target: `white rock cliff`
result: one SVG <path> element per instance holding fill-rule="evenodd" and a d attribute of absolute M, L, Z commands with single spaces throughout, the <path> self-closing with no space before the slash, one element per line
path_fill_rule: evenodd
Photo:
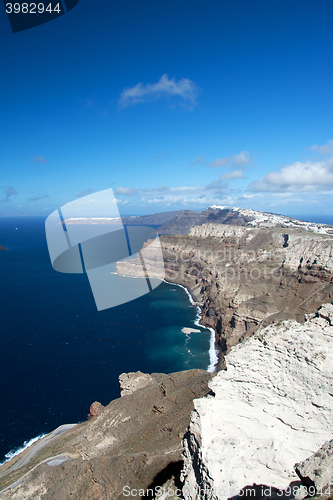
<path fill-rule="evenodd" d="M 183 475 L 185 500 L 204 499 L 225 499 L 238 495 L 242 489 L 253 484 L 264 485 L 282 490 L 299 479 L 294 470 L 294 464 L 306 459 L 333 436 L 333 325 L 333 304 L 325 304 L 315 317 L 311 316 L 303 325 L 293 321 L 286 321 L 268 326 L 243 343 L 232 348 L 227 358 L 227 370 L 219 372 L 208 384 L 215 394 L 194 401 L 195 409 L 192 413 L 189 430 L 184 440 L 185 448 L 185 461 Z"/>

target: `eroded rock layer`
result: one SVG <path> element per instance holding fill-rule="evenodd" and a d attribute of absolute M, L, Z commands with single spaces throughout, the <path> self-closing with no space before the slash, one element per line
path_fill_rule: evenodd
<path fill-rule="evenodd" d="M 327 304 L 315 315 L 311 315 L 303 325 L 293 321 L 286 321 L 262 329 L 245 342 L 232 348 L 227 357 L 227 371 L 220 371 L 208 384 L 215 395 L 195 400 L 189 430 L 185 438 L 185 464 L 183 473 L 185 500 L 214 499 L 226 499 L 236 496 L 248 486 L 263 485 L 281 492 L 300 481 L 294 470 L 294 464 L 304 460 L 314 453 L 327 441 L 333 438 L 333 376 L 333 304 Z M 303 474 L 308 474 L 303 464 Z"/>
<path fill-rule="evenodd" d="M 201 309 L 203 323 L 215 329 L 220 347 L 225 352 L 232 346 L 249 337 L 260 327 L 286 319 L 294 319 L 304 322 L 304 314 L 316 311 L 320 305 L 333 299 L 333 236 L 324 234 L 319 234 L 295 228 L 259 228 L 208 223 L 192 228 L 188 235 L 178 235 L 162 236 L 160 240 L 162 247 L 165 268 L 166 280 L 186 287 Z M 140 260 L 134 258 L 117 263 L 117 272 L 131 276 L 142 276 Z M 145 258 L 149 274 L 154 276 L 154 251 L 147 245 L 145 249 Z M 156 276 L 161 271 L 156 268 Z"/>

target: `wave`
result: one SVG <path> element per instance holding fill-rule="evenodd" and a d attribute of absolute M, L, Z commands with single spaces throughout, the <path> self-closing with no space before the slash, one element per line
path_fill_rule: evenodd
<path fill-rule="evenodd" d="M 211 332 L 209 352 L 209 364 L 207 368 L 207 372 L 212 373 L 216 371 L 216 367 L 219 361 L 218 356 L 219 352 L 215 344 L 215 332 L 213 328 L 208 327 L 204 327 L 205 328 Z M 199 307 L 194 300 L 187 288 L 180 284 L 172 283 L 172 285 L 180 287 L 184 289 L 189 298 L 191 305 L 195 306 L 197 313 L 197 317 L 194 324 L 202 328 L 203 327 L 200 323 L 201 316 L 201 312 Z M 116 272 L 111 272 L 111 274 L 115 274 L 119 276 L 128 277 L 132 276 L 120 275 Z M 164 279 L 158 278 L 162 281 L 170 285 L 171 283 Z M 135 277 L 138 278 L 143 278 L 141 277 Z"/>
<path fill-rule="evenodd" d="M 210 342 L 209 355 L 209 364 L 207 368 L 207 372 L 212 373 L 216 371 L 216 367 L 219 361 L 218 356 L 219 352 L 215 344 L 215 332 L 213 328 L 208 327 L 204 327 L 205 328 L 211 332 Z M 189 298 L 191 304 L 195 306 L 197 313 L 197 317 L 194 324 L 202 328 L 203 327 L 200 323 L 201 316 L 201 312 L 199 307 L 194 300 L 187 288 L 179 284 L 174 283 L 172 284 L 180 287 L 184 289 Z M 170 284 L 167 280 L 162 280 L 166 283 Z"/>
<path fill-rule="evenodd" d="M 9 461 L 13 458 L 21 453 L 31 446 L 33 444 L 48 434 L 42 434 L 25 442 L 24 442 L 22 447 L 9 451 L 5 456 L 6 460 L 2 462 L 0 462 L 0 466 L 1 466 Z"/>

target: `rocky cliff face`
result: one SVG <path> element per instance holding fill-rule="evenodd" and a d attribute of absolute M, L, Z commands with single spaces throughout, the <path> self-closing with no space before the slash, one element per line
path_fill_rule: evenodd
<path fill-rule="evenodd" d="M 231 225 L 252 227 L 275 228 L 292 228 L 303 229 L 313 232 L 333 235 L 333 227 L 323 224 L 305 222 L 285 216 L 276 214 L 260 212 L 254 210 L 222 206 L 212 206 L 201 212 L 190 210 L 185 210 L 159 213 L 145 216 L 129 217 L 122 217 L 121 222 L 126 225 L 148 225 L 159 226 L 159 234 L 188 234 L 193 227 L 209 223 L 223 225 Z M 71 224 L 119 224 L 120 219 L 115 219 L 104 217 L 90 218 L 81 217 L 77 218 L 70 218 L 65 220 L 66 225 Z"/>
<path fill-rule="evenodd" d="M 333 298 L 333 236 L 295 228 L 273 228 L 246 226 L 234 226 L 208 223 L 191 229 L 188 235 L 176 235 L 162 236 L 160 240 L 162 247 L 167 281 L 185 286 L 202 310 L 203 323 L 216 329 L 219 346 L 225 352 L 232 346 L 249 337 L 260 327 L 286 319 L 296 319 L 303 322 L 305 313 L 316 311 L 321 304 Z M 134 258 L 117 264 L 117 270 L 120 274 L 140 276 L 141 263 Z M 145 256 L 150 258 L 149 269 L 151 273 L 154 269 L 154 252 L 149 257 L 149 248 L 146 248 Z"/>
<path fill-rule="evenodd" d="M 122 396 L 105 407 L 96 402 L 91 405 L 88 422 L 58 429 L 0 468 L 0 498 L 15 500 L 61 500 L 69 498 L 80 500 L 115 500 L 128 497 L 122 488 L 135 488 L 138 499 L 150 485 L 159 485 L 167 478 L 173 464 L 180 464 L 182 447 L 181 442 L 195 398 L 195 408 L 185 440 L 185 464 L 182 475 L 186 500 L 212 499 L 217 500 L 237 496 L 240 490 L 256 483 L 255 490 L 265 485 L 278 491 L 298 481 L 293 465 L 306 459 L 332 437 L 332 419 L 333 313 L 331 303 L 317 311 L 324 302 L 333 300 L 333 238 L 329 229 L 299 225 L 270 214 L 241 213 L 242 219 L 232 210 L 218 207 L 210 209 L 200 220 L 200 226 L 191 227 L 198 214 L 182 213 L 183 226 L 189 234 L 164 236 L 160 237 L 167 280 L 186 286 L 201 309 L 203 323 L 215 328 L 220 347 L 227 355 L 227 371 L 220 371 L 216 376 L 197 370 L 172 374 L 123 374 L 120 378 Z M 140 260 L 130 259 L 116 264 L 120 274 L 138 276 L 142 268 Z M 147 271 L 160 274 L 148 241 L 145 254 Z M 225 225 L 229 216 L 234 225 Z M 301 471 L 309 472 L 306 463 Z"/>
<path fill-rule="evenodd" d="M 194 401 L 195 409 L 192 415 L 189 430 L 185 437 L 185 462 L 183 474 L 185 500 L 212 499 L 216 500 L 234 498 L 247 488 L 262 485 L 278 493 L 296 487 L 300 484 L 294 469 L 294 464 L 305 459 L 332 438 L 333 386 L 332 372 L 333 362 L 333 305 L 328 303 L 302 325 L 294 321 L 287 321 L 267 327 L 240 345 L 233 347 L 227 357 L 227 370 L 220 372 L 208 383 L 214 394 Z M 298 466 L 306 477 L 309 468 L 306 463 Z M 329 485 L 331 470 L 322 481 Z"/>
<path fill-rule="evenodd" d="M 128 497 L 128 488 L 137 490 L 136 497 L 140 498 L 150 485 L 157 486 L 171 475 L 175 467 L 179 469 L 182 458 L 182 438 L 189 423 L 190 415 L 193 408 L 193 398 L 204 396 L 209 391 L 207 383 L 213 375 L 201 370 L 189 370 L 168 375 L 162 374 L 147 375 L 140 372 L 120 375 L 121 397 L 105 407 L 96 402 L 91 405 L 89 421 L 73 426 L 64 426 L 38 441 L 24 452 L 0 467 L 0 498 L 15 500 L 116 500 Z"/>
<path fill-rule="evenodd" d="M 333 492 L 333 440 L 327 442 L 317 451 L 303 462 L 295 464 L 295 470 L 302 482 L 308 489 L 310 494 L 315 492 L 320 496 L 330 496 Z"/>
<path fill-rule="evenodd" d="M 187 210 L 179 212 L 175 217 L 162 225 L 159 229 L 159 234 L 188 234 L 191 229 L 195 226 L 200 226 L 207 223 L 253 227 L 272 228 L 291 228 L 304 229 L 313 232 L 325 234 L 333 234 L 333 227 L 323 224 L 319 224 L 302 221 L 281 215 L 256 211 L 251 209 L 244 209 L 240 208 L 214 205 L 201 212 L 196 212 Z"/>

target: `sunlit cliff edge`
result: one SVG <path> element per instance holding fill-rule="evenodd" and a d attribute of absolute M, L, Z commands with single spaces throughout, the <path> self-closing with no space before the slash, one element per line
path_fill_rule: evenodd
<path fill-rule="evenodd" d="M 185 286 L 201 310 L 202 323 L 215 329 L 217 343 L 221 352 L 220 367 L 226 367 L 214 375 L 198 370 L 173 374 L 123 374 L 120 378 L 122 397 L 113 401 L 105 408 L 95 401 L 90 410 L 89 421 L 52 434 L 43 446 L 44 438 L 0 468 L 0 499 L 23 500 L 102 499 L 128 499 L 123 490 L 124 485 L 143 490 L 177 476 L 176 484 L 182 491 L 181 498 L 188 500 L 222 500 L 237 497 L 241 490 L 256 483 L 273 489 L 273 498 L 281 498 L 278 492 L 301 483 L 301 470 L 306 475 L 302 483 L 329 484 L 332 480 L 332 447 L 328 443 L 333 437 L 333 382 L 333 234 L 330 226 L 283 222 L 270 214 L 236 212 L 225 207 L 212 207 L 197 218 L 197 214 L 185 211 L 163 224 L 160 238 L 167 281 Z M 132 276 L 142 276 L 142 268 L 138 257 L 117 263 L 117 273 Z M 155 255 L 146 242 L 145 252 L 148 272 L 154 274 Z M 296 473 L 295 465 L 316 453 L 321 466 L 299 465 Z"/>

